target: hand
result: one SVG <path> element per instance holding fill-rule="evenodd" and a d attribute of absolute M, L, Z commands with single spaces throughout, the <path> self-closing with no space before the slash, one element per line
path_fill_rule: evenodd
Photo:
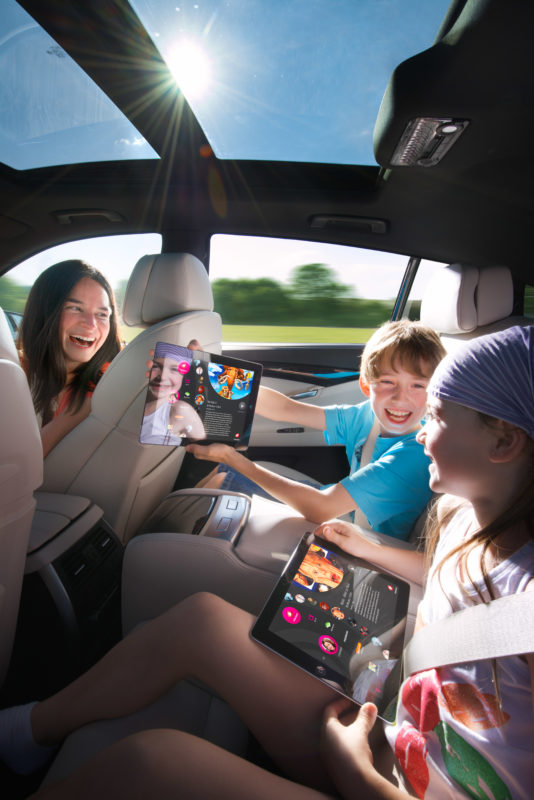
<path fill-rule="evenodd" d="M 333 519 L 319 525 L 315 530 L 313 534 L 337 545 L 346 552 L 356 556 L 360 555 L 361 549 L 362 539 L 365 539 L 359 526 L 352 523 L 337 519 Z"/>
<path fill-rule="evenodd" d="M 150 377 L 150 373 L 153 365 L 154 349 L 149 349 L 149 359 L 146 363 L 147 370 L 145 376 L 148 380 Z M 202 350 L 201 346 L 197 339 L 193 339 L 188 343 L 187 348 L 191 350 Z"/>
<path fill-rule="evenodd" d="M 190 444 L 185 447 L 186 451 L 192 453 L 197 459 L 212 461 L 225 464 L 229 464 L 229 460 L 235 455 L 234 449 L 228 445 L 220 443 L 209 444 L 211 445 Z"/>
<path fill-rule="evenodd" d="M 369 743 L 369 736 L 377 717 L 377 707 L 371 703 L 366 703 L 357 711 L 355 706 L 346 699 L 340 697 L 328 705 L 324 711 L 321 740 L 322 753 L 330 775 L 343 796 L 351 796 L 354 792 L 354 787 L 363 784 L 369 786 L 378 775 L 374 768 L 372 752 Z"/>

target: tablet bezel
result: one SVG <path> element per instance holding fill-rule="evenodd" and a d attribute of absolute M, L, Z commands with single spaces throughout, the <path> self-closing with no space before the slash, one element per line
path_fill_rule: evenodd
<path fill-rule="evenodd" d="M 239 440 L 229 437 L 217 437 L 212 435 L 202 439 L 181 437 L 181 444 L 200 444 L 222 443 L 227 444 L 237 449 L 244 450 L 248 447 L 263 369 L 263 364 L 201 350 L 193 350 L 184 346 L 162 341 L 158 341 L 156 345 L 175 347 L 188 353 L 185 357 L 193 362 L 199 360 L 207 364 L 212 363 L 219 364 L 223 366 L 236 367 L 244 370 L 253 372 L 252 384 L 247 399 L 247 408 L 242 431 Z M 180 444 L 161 442 L 157 443 L 143 442 L 140 437 L 141 443 L 162 446 L 176 447 Z M 147 386 L 143 414 L 148 398 L 148 384 Z M 184 399 L 190 406 L 195 409 L 195 404 Z M 141 428 L 143 423 L 143 419 L 141 419 Z M 235 402 L 231 400 L 227 402 Z"/>
<path fill-rule="evenodd" d="M 340 564 L 364 569 L 384 578 L 397 587 L 397 604 L 390 631 L 395 626 L 401 625 L 397 632 L 397 640 L 400 644 L 390 656 L 395 665 L 383 686 L 384 692 L 382 696 L 373 699 L 379 710 L 379 716 L 385 721 L 390 722 L 394 719 L 395 701 L 401 683 L 402 651 L 404 644 L 408 611 L 410 587 L 407 582 L 363 560 L 348 554 L 325 540 L 316 537 L 311 533 L 307 533 L 302 538 L 292 554 L 283 572 L 251 630 L 251 635 L 253 639 L 343 695 L 359 706 L 361 704 L 353 698 L 349 687 L 350 677 L 336 668 L 341 663 L 332 656 L 322 654 L 317 646 L 317 657 L 299 648 L 276 634 L 270 627 L 279 614 L 287 592 L 301 593 L 307 601 L 308 595 L 317 598 L 324 595 L 313 593 L 305 587 L 294 583 L 293 579 L 311 544 L 315 544 L 335 555 Z M 303 611 L 309 608 L 304 602 L 301 607 Z M 344 623 L 338 621 L 338 630 Z M 352 640 L 357 637 L 353 632 Z M 327 591 L 323 597 L 329 596 Z M 347 622 L 346 628 L 351 630 Z"/>

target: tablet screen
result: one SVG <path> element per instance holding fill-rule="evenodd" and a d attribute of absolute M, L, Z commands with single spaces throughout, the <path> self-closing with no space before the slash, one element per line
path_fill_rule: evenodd
<path fill-rule="evenodd" d="M 141 443 L 177 446 L 184 443 L 199 441 L 222 442 L 244 449 L 248 444 L 262 372 L 261 364 L 241 360 L 162 342 L 157 342 L 149 378 L 140 435 Z"/>
<path fill-rule="evenodd" d="M 312 534 L 305 534 L 252 629 L 251 637 L 359 704 L 371 701 L 377 706 L 380 717 L 389 721 L 394 718 L 396 701 L 401 679 L 401 661 L 409 598 L 409 584 L 380 570 L 372 565 L 348 554 Z"/>

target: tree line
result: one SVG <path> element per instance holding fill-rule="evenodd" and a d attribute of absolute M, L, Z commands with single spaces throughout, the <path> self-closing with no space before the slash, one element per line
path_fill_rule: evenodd
<path fill-rule="evenodd" d="M 284 325 L 334 327 L 375 327 L 390 318 L 393 301 L 364 299 L 353 296 L 353 287 L 336 281 L 335 272 L 326 265 L 317 263 L 299 266 L 294 269 L 287 284 L 270 278 L 248 279 L 216 279 L 212 284 L 215 308 L 226 324 L 255 325 Z M 3 275 L 0 279 L 0 307 L 13 311 L 23 311 L 30 287 L 21 285 Z M 119 309 L 122 305 L 127 281 L 121 281 L 115 290 Z"/>

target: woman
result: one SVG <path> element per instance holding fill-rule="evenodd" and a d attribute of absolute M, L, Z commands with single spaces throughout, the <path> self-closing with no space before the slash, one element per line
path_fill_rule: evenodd
<path fill-rule="evenodd" d="M 60 440 L 90 414 L 91 396 L 98 381 L 110 362 L 120 349 L 116 306 L 112 288 L 101 272 L 80 260 L 69 260 L 52 265 L 40 275 L 30 291 L 19 333 L 18 344 L 21 363 L 27 375 L 36 413 L 40 419 L 44 458 Z"/>

